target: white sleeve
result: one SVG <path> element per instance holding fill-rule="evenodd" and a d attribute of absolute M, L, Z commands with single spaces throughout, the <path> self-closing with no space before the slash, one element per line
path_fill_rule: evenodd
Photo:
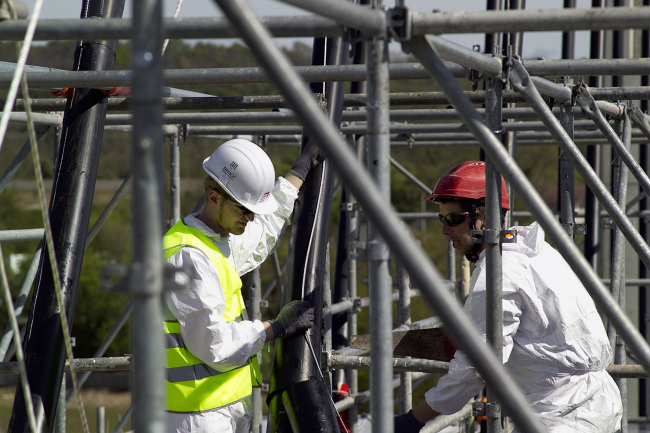
<path fill-rule="evenodd" d="M 455 353 L 454 358 L 450 363 L 449 372 L 440 379 L 435 387 L 426 392 L 425 397 L 428 404 L 435 410 L 444 414 L 451 414 L 461 410 L 470 399 L 479 394 L 485 385 L 483 380 L 470 362 L 468 357 L 459 350 Z M 507 362 L 513 349 L 513 339 L 519 327 L 519 319 L 521 315 L 521 303 L 514 279 L 504 279 L 502 284 L 503 332 L 503 363 Z M 483 341 L 486 341 L 486 293 L 485 278 L 478 277 L 466 304 L 465 309 Z"/>
<path fill-rule="evenodd" d="M 168 261 L 171 265 L 189 267 L 194 275 L 190 275 L 191 283 L 188 289 L 173 290 L 166 293 L 166 301 L 169 311 L 180 323 L 182 337 L 187 348 L 196 356 L 217 371 L 225 371 L 244 364 L 253 355 L 261 350 L 265 341 L 265 331 L 261 321 L 226 322 L 222 317 L 226 308 L 224 293 L 216 271 L 206 255 L 197 248 L 185 247 L 173 254 Z"/>
<path fill-rule="evenodd" d="M 233 265 L 240 276 L 245 274 L 258 267 L 278 245 L 278 241 L 284 230 L 289 224 L 295 201 L 298 196 L 298 190 L 284 178 L 280 177 L 274 186 L 272 193 L 278 204 L 278 209 L 273 214 L 265 215 L 255 215 L 253 221 L 249 222 L 242 235 L 230 235 L 229 240 L 231 247 Z"/>

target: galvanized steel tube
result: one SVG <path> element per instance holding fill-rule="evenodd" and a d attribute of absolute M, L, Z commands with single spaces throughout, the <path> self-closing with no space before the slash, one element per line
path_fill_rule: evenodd
<path fill-rule="evenodd" d="M 392 304 L 391 299 L 392 279 L 390 271 L 390 259 L 389 248 L 375 224 L 371 222 L 368 226 L 367 242 L 368 264 L 368 287 L 370 299 L 371 360 L 370 386 L 373 390 L 373 398 L 371 404 L 372 429 L 379 433 L 392 431 L 393 409 L 393 390 L 391 385 L 393 373 L 390 361 L 392 357 L 392 320 L 388 321 L 387 317 L 392 317 Z M 369 42 L 367 46 L 368 123 L 367 128 L 367 169 L 386 203 L 391 203 L 390 188 L 390 163 L 389 110 L 388 41 L 377 38 Z"/>
<path fill-rule="evenodd" d="M 131 154 L 133 177 L 133 255 L 130 273 L 130 289 L 133 305 L 133 344 L 134 356 L 138 364 L 133 380 L 134 430 L 143 433 L 161 433 L 166 431 L 165 345 L 161 328 L 163 317 L 161 297 L 163 293 L 163 258 L 162 247 L 163 225 L 162 159 L 164 138 L 162 124 L 161 90 L 162 86 L 162 0 L 141 0 L 133 3 L 133 14 L 134 18 L 132 30 L 133 50 L 132 60 L 133 76 L 131 100 L 133 119 L 132 147 Z"/>
<path fill-rule="evenodd" d="M 456 12 L 436 12 L 430 13 L 416 12 L 412 13 L 412 35 L 417 36 L 432 34 L 459 33 L 478 33 L 564 31 L 615 29 L 648 28 L 650 21 L 650 7 L 636 7 L 632 8 L 575 9 L 519 10 Z"/>

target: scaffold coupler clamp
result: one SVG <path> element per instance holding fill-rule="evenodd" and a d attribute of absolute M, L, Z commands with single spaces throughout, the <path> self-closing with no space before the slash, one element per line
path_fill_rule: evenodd
<path fill-rule="evenodd" d="M 484 77 L 481 73 L 480 75 L 480 71 L 470 68 L 468 70 L 468 77 L 467 75 L 468 80 L 472 82 L 472 90 L 475 91 L 477 90 L 479 81 Z M 480 52 L 481 48 L 480 44 L 477 44 L 473 45 L 472 50 L 476 52 Z"/>
<path fill-rule="evenodd" d="M 179 140 L 180 139 L 185 145 L 188 135 L 188 124 L 177 124 Z"/>
<path fill-rule="evenodd" d="M 515 57 L 518 61 L 518 57 L 513 52 L 513 46 L 509 45 L 507 48 L 507 52 L 505 57 L 502 61 L 502 80 L 505 86 L 509 82 L 511 70 L 515 63 Z"/>
<path fill-rule="evenodd" d="M 580 106 L 583 113 L 587 116 L 591 118 L 598 115 L 599 111 L 597 107 L 594 99 L 590 93 L 589 94 L 589 89 L 582 78 L 581 78 L 573 89 L 572 92 L 572 102 L 576 103 Z"/>
<path fill-rule="evenodd" d="M 412 17 L 410 9 L 404 6 L 397 6 L 387 10 L 386 14 L 387 34 L 390 39 L 402 43 L 402 49 L 405 53 L 409 53 L 408 44 L 404 43 L 411 40 L 412 36 Z"/>
<path fill-rule="evenodd" d="M 517 239 L 517 234 L 516 230 L 490 229 L 486 229 L 484 230 L 471 230 L 472 243 L 479 244 L 483 243 L 488 244 L 516 243 Z"/>

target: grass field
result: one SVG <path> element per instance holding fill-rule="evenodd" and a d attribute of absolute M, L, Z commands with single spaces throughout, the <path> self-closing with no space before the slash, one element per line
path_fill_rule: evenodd
<path fill-rule="evenodd" d="M 131 395 L 127 392 L 115 392 L 105 389 L 89 389 L 87 390 L 82 390 L 82 400 L 90 432 L 96 432 L 100 431 L 97 424 L 97 415 L 99 407 L 104 407 L 104 415 L 105 423 L 103 431 L 110 433 L 118 424 L 131 404 Z M 6 433 L 10 419 L 15 395 L 15 387 L 0 387 L 0 433 Z M 81 420 L 81 414 L 79 407 L 78 401 L 75 397 L 71 402 L 68 407 L 66 415 L 66 432 L 76 433 L 84 431 Z M 131 431 L 131 423 L 129 420 L 122 431 L 123 432 Z"/>

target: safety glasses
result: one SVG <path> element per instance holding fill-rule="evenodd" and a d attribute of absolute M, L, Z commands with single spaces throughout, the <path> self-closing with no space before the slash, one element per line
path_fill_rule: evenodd
<path fill-rule="evenodd" d="M 470 216 L 470 212 L 462 212 L 460 213 L 450 213 L 444 216 L 440 214 L 438 215 L 441 222 L 446 223 L 449 227 L 453 227 L 463 223 L 466 219 L 469 214 Z"/>
<path fill-rule="evenodd" d="M 222 193 L 225 198 L 232 202 L 234 207 L 235 211 L 239 213 L 240 215 L 245 216 L 252 214 L 253 212 L 242 205 L 236 202 L 234 198 L 233 198 L 228 194 L 225 191 Z"/>

